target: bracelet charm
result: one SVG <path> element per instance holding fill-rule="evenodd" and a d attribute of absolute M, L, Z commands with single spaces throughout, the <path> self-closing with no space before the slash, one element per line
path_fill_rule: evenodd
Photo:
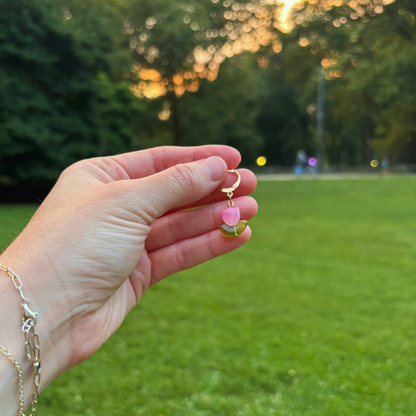
<path fill-rule="evenodd" d="M 240 235 L 246 228 L 248 224 L 246 220 L 240 220 L 240 209 L 234 206 L 234 202 L 232 199 L 233 195 L 233 191 L 237 189 L 241 182 L 241 177 L 237 170 L 232 169 L 228 171 L 237 175 L 237 181 L 230 187 L 221 189 L 222 192 L 226 193 L 229 199 L 228 204 L 228 208 L 221 212 L 221 216 L 224 222 L 225 223 L 220 226 L 220 230 L 222 234 L 228 237 L 236 237 Z"/>

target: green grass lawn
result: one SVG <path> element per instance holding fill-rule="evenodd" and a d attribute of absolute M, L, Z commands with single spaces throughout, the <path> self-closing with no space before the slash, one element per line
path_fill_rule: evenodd
<path fill-rule="evenodd" d="M 251 223 L 253 239 L 238 251 L 166 280 L 150 290 L 113 338 L 92 358 L 53 383 L 41 396 L 39 414 L 45 416 L 197 416 L 242 415 L 265 416 L 383 416 L 416 415 L 416 199 L 414 178 L 381 178 L 377 180 L 332 181 L 261 182 L 255 195 L 259 203 L 259 214 Z M 0 243 L 4 247 L 25 224 L 35 207 L 4 207 L 0 208 Z"/>

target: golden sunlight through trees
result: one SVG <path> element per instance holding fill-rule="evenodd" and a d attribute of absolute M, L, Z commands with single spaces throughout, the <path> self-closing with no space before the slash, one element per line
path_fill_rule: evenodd
<path fill-rule="evenodd" d="M 124 22 L 123 33 L 130 37 L 129 44 L 138 61 L 124 76 L 130 79 L 130 88 L 134 95 L 140 98 L 154 99 L 172 92 L 180 98 L 186 91 L 197 92 L 203 80 L 213 81 L 217 78 L 220 66 L 226 59 L 246 52 L 257 53 L 257 62 L 260 68 L 268 67 L 273 56 L 283 50 L 282 33 L 288 33 L 295 28 L 305 28 L 310 24 L 319 21 L 330 24 L 325 32 L 340 28 L 351 20 L 357 20 L 367 15 L 371 17 L 383 13 L 384 7 L 395 0 L 250 0 L 240 2 L 233 0 L 211 0 L 212 8 L 209 15 L 197 16 L 197 10 L 194 6 L 182 8 L 184 13 L 176 25 L 169 41 L 172 47 L 171 51 L 180 51 L 181 57 L 174 52 L 167 58 L 166 51 L 167 34 L 160 29 L 170 16 L 146 17 L 145 25 L 134 25 L 127 18 Z M 313 54 L 328 48 L 325 34 L 319 36 L 315 30 L 307 34 L 300 33 L 298 44 L 302 47 L 308 47 Z M 341 53 L 334 49 L 326 52 L 326 58 L 321 61 L 327 79 L 336 79 L 342 77 L 342 72 L 335 68 Z M 186 37 L 187 46 L 182 43 Z M 165 114 L 162 119 L 169 117 Z"/>

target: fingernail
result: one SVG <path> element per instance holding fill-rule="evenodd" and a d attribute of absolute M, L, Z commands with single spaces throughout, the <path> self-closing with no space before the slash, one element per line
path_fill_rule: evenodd
<path fill-rule="evenodd" d="M 227 166 L 223 159 L 219 157 L 211 157 L 201 162 L 206 165 L 210 171 L 210 177 L 212 182 L 217 182 L 223 179 L 224 179 L 227 170 Z"/>

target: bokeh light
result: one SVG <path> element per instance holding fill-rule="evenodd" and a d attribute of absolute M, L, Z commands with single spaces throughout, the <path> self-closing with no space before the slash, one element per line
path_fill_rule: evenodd
<path fill-rule="evenodd" d="M 341 0 L 310 0 L 306 1 L 296 0 L 268 0 L 241 2 L 230 0 L 223 0 L 224 11 L 217 18 L 221 20 L 221 25 L 210 24 L 206 28 L 189 15 L 185 15 L 183 19 L 184 24 L 189 26 L 197 39 L 209 41 L 205 46 L 197 45 L 175 70 L 176 74 L 168 75 L 165 66 L 169 64 L 169 59 L 163 56 L 163 50 L 154 45 L 152 32 L 163 22 L 164 18 L 148 17 L 145 26 L 138 29 L 126 18 L 122 32 L 129 36 L 129 45 L 140 57 L 141 63 L 137 62 L 131 70 L 131 74 L 127 71 L 124 76 L 132 80 L 130 87 L 133 94 L 140 98 L 154 99 L 173 92 L 179 97 L 188 92 L 197 92 L 203 80 L 216 81 L 221 64 L 227 59 L 245 52 L 258 53 L 257 62 L 260 68 L 269 67 L 273 54 L 278 54 L 284 49 L 279 32 L 287 33 L 297 26 L 305 27 L 314 22 L 331 22 L 329 31 L 343 26 L 366 15 L 375 16 L 383 13 L 384 7 L 395 0 L 352 0 L 348 2 Z M 328 49 L 328 43 L 325 36 L 317 36 L 316 32 L 300 34 L 298 43 L 303 48 L 309 47 L 312 54 L 325 51 L 325 57 L 321 62 L 326 80 L 342 79 L 343 73 L 337 66 L 342 58 L 342 51 L 335 48 Z M 337 15 L 331 17 L 329 12 L 334 8 L 339 9 Z M 186 9 L 191 14 L 195 12 L 195 6 Z M 215 4 L 220 0 L 210 0 Z"/>
<path fill-rule="evenodd" d="M 266 157 L 262 156 L 261 156 L 257 158 L 256 162 L 258 166 L 264 166 L 267 162 L 267 161 Z"/>
<path fill-rule="evenodd" d="M 317 160 L 317 159 L 313 157 L 309 159 L 309 165 L 312 167 L 316 166 L 318 161 Z"/>
<path fill-rule="evenodd" d="M 256 60 L 260 68 L 266 68 L 270 63 L 271 56 L 282 51 L 283 45 L 279 37 L 279 30 L 284 31 L 286 21 L 290 8 L 297 1 L 293 0 L 286 0 L 278 3 L 274 0 L 264 0 L 257 2 L 238 3 L 230 0 L 224 0 L 224 11 L 221 16 L 222 25 L 205 28 L 187 14 L 184 18 L 184 23 L 189 26 L 198 39 L 206 39 L 209 43 L 204 47 L 198 44 L 176 69 L 176 74 L 168 75 L 164 67 L 157 64 L 168 65 L 169 61 L 163 57 L 163 51 L 151 43 L 152 33 L 162 22 L 162 18 L 149 17 L 146 21 L 146 26 L 139 29 L 126 19 L 122 33 L 129 36 L 130 48 L 136 51 L 142 61 L 135 63 L 130 73 L 126 72 L 126 78 L 131 78 L 130 89 L 134 95 L 140 98 L 154 99 L 166 95 L 172 91 L 179 97 L 187 91 L 197 92 L 203 80 L 216 81 L 220 66 L 226 59 L 245 52 L 260 53 Z M 210 0 L 215 4 L 219 0 Z"/>

